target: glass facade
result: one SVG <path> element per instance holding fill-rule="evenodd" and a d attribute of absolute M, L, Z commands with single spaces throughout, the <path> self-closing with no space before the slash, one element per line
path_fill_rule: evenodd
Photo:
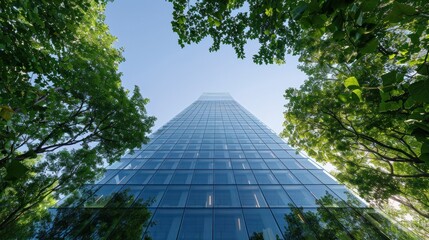
<path fill-rule="evenodd" d="M 382 216 L 370 208 L 314 162 L 298 153 L 227 94 L 203 94 L 200 98 L 152 135 L 150 143 L 123 157 L 121 161 L 110 166 L 102 178 L 94 184 L 89 184 L 79 191 L 80 195 L 88 194 L 83 202 L 76 206 L 96 211 L 101 208 L 109 210 L 109 206 L 115 206 L 114 212 L 122 210 L 124 214 L 111 224 L 103 234 L 98 230 L 93 230 L 92 236 L 110 239 L 120 238 L 120 228 L 131 228 L 138 232 L 132 238 L 143 239 L 325 239 L 405 239 L 409 236 L 397 228 Z M 123 219 L 129 212 L 140 207 L 142 201 L 146 201 L 150 214 L 150 225 L 136 219 L 137 225 L 129 226 Z M 112 199 L 120 193 L 126 193 L 128 197 L 118 204 L 112 205 Z M 92 223 L 97 217 L 88 217 L 77 232 L 90 228 L 83 225 Z M 69 230 L 61 236 L 73 238 L 79 234 Z"/>

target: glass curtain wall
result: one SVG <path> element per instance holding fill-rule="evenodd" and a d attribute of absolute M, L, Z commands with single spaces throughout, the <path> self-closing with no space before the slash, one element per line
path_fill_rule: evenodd
<path fill-rule="evenodd" d="M 90 209 L 88 216 L 78 229 L 64 231 L 61 236 L 73 238 L 83 231 L 89 232 L 92 236 L 113 239 L 125 236 L 128 227 L 137 232 L 131 237 L 137 239 L 319 239 L 405 239 L 410 237 L 358 198 L 314 162 L 298 153 L 226 93 L 208 94 L 202 96 L 152 135 L 150 143 L 123 157 L 121 161 L 110 166 L 103 177 L 94 184 L 89 184 L 78 192 L 81 196 L 87 194 L 85 199 L 72 207 Z M 111 212 L 124 212 L 110 222 L 103 231 L 97 230 L 97 219 L 100 209 L 109 209 L 115 207 Z M 137 219 L 132 220 L 134 226 L 124 220 L 129 212 L 142 207 L 142 201 L 152 214 L 147 218 L 151 224 Z M 117 202 L 114 197 L 126 192 L 126 201 Z M 62 210 L 58 208 L 52 211 Z"/>

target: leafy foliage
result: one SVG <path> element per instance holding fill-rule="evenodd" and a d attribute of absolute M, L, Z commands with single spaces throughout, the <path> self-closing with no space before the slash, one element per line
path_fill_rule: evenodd
<path fill-rule="evenodd" d="M 300 55 L 301 69 L 310 77 L 300 89 L 288 89 L 285 94 L 287 100 L 283 135 L 292 144 L 304 150 L 319 161 L 331 163 L 339 170 L 337 176 L 342 181 L 358 189 L 362 196 L 381 206 L 387 206 L 386 199 L 392 199 L 409 208 L 427 223 L 429 216 L 428 168 L 429 154 L 429 64 L 428 59 L 429 33 L 427 28 L 429 20 L 429 3 L 423 0 L 407 1 L 370 0 L 366 1 L 330 0 L 271 1 L 243 0 L 212 1 L 202 0 L 192 4 L 184 0 L 169 0 L 174 6 L 172 28 L 179 36 L 179 44 L 183 46 L 210 36 L 213 40 L 211 51 L 219 49 L 221 44 L 232 45 L 240 59 L 244 57 L 244 46 L 248 40 L 257 40 L 260 44 L 259 52 L 252 57 L 256 63 L 283 63 L 287 54 Z"/>
<path fill-rule="evenodd" d="M 0 14 L 0 124 L 0 203 L 2 207 L 0 211 L 0 229 L 18 227 L 33 216 L 43 215 L 41 211 L 45 211 L 45 204 L 52 203 L 52 198 L 70 191 L 93 179 L 101 170 L 100 166 L 115 161 L 129 149 L 133 149 L 148 141 L 147 135 L 155 119 L 146 115 L 145 106 L 149 101 L 141 96 L 137 86 L 131 94 L 121 86 L 118 64 L 123 61 L 121 51 L 113 47 L 114 38 L 109 32 L 104 20 L 104 8 L 107 2 L 102 0 L 54 1 L 7 0 L 2 2 Z"/>

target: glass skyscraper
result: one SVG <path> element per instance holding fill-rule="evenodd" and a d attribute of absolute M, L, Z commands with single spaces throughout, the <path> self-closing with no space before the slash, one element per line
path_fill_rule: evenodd
<path fill-rule="evenodd" d="M 76 194 L 85 197 L 79 202 L 70 204 L 65 208 L 59 207 L 54 211 L 69 210 L 68 216 L 78 217 L 79 227 L 68 226 L 57 235 L 66 238 L 83 238 L 79 234 L 86 234 L 95 238 L 117 239 L 121 238 L 154 239 L 408 239 L 413 237 L 401 230 L 354 195 L 313 161 L 298 153 L 226 93 L 206 93 L 152 135 L 150 143 L 124 157 L 120 161 L 109 167 L 104 176 L 96 183 L 87 185 Z M 132 215 L 146 205 L 152 215 Z M 100 223 L 101 210 L 110 214 L 102 215 L 111 222 L 104 225 Z M 111 201 L 121 193 L 127 193 L 120 203 Z M 76 216 L 83 208 L 86 212 L 82 215 Z M 126 222 L 128 216 L 132 223 Z M 134 235 L 126 232 L 133 231 Z"/>

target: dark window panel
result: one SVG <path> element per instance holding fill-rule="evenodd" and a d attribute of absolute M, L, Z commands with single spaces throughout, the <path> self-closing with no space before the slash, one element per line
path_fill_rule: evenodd
<path fill-rule="evenodd" d="M 250 238 L 254 237 L 254 239 L 281 239 L 282 235 L 270 210 L 268 209 L 243 209 L 243 212 L 246 223 L 248 233 Z"/>
<path fill-rule="evenodd" d="M 212 238 L 212 232 L 213 222 L 212 224 L 213 215 L 212 210 L 204 209 L 186 209 L 183 218 L 178 237 L 177 239 L 190 240 L 202 240 L 200 239 L 211 240 Z"/>

